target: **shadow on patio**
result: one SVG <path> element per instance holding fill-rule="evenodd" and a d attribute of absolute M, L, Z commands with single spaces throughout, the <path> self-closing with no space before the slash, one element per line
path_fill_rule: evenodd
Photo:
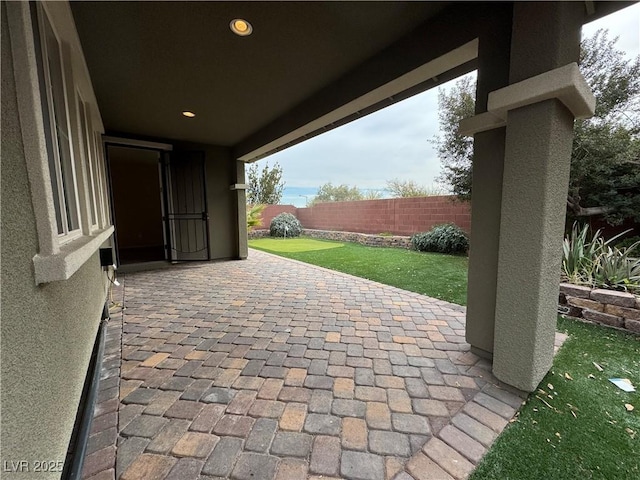
<path fill-rule="evenodd" d="M 222 478 L 249 479 L 343 478 L 350 479 L 465 479 L 520 405 L 524 395 L 499 383 L 490 372 L 490 363 L 472 354 L 464 340 L 465 308 L 403 290 L 252 250 L 249 260 L 187 265 L 161 270 L 127 275 L 117 294 L 126 310 L 112 316 L 108 329 L 102 379 L 83 476 L 87 478 L 160 479 Z"/>

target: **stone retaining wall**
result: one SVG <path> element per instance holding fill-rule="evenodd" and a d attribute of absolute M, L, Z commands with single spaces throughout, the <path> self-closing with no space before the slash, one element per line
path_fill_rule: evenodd
<path fill-rule="evenodd" d="M 322 239 L 357 243 L 368 246 L 405 248 L 406 249 L 411 248 L 410 236 L 387 236 L 371 234 L 367 234 L 354 232 L 347 232 L 324 230 L 303 229 L 302 235 Z"/>
<path fill-rule="evenodd" d="M 358 243 L 366 246 L 387 247 L 403 248 L 407 249 L 411 248 L 410 236 L 387 236 L 368 234 L 353 232 L 346 232 L 322 230 L 303 229 L 302 234 L 304 236 L 315 238 L 338 241 Z M 269 236 L 269 230 L 254 230 L 249 233 L 249 238 L 261 238 Z"/>
<path fill-rule="evenodd" d="M 248 232 L 248 238 L 251 239 L 268 237 L 270 236 L 270 232 L 269 230 L 261 229 L 255 229 Z"/>
<path fill-rule="evenodd" d="M 566 307 L 568 316 L 580 318 L 593 322 L 623 329 L 636 333 L 640 333 L 640 297 L 630 293 L 601 289 L 594 289 L 589 287 L 560 283 L 559 305 Z"/>

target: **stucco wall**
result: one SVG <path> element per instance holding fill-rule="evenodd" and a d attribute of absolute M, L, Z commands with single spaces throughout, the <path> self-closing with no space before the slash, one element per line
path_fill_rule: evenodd
<path fill-rule="evenodd" d="M 466 231 L 470 230 L 471 215 L 469 205 L 454 201 L 452 196 L 433 196 L 427 197 L 404 198 L 321 203 L 309 208 L 296 208 L 292 206 L 268 206 L 263 213 L 262 228 L 269 228 L 272 217 L 283 211 L 293 213 L 300 221 L 305 229 L 330 230 L 366 233 L 372 234 L 391 233 L 398 235 L 409 235 L 430 230 L 434 225 L 445 223 L 454 223 Z"/>
<path fill-rule="evenodd" d="M 38 241 L 18 114 L 11 53 L 6 16 L 6 4 L 2 4 L 2 102 L 1 209 L 2 221 L 1 268 L 1 385 L 2 419 L 0 462 L 41 460 L 64 461 L 93 345 L 106 295 L 106 280 L 100 267 L 97 253 L 67 281 L 35 286 L 32 257 L 37 253 Z M 2 478 L 32 478 L 34 474 L 3 472 Z M 36 474 L 38 479 L 59 478 L 60 472 Z"/>

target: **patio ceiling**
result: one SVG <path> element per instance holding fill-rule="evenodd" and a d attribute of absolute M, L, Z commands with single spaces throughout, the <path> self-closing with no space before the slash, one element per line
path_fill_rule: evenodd
<path fill-rule="evenodd" d="M 449 2 L 72 2 L 71 6 L 107 131 L 233 146 L 280 118 L 319 91 L 335 82 L 443 10 Z M 229 23 L 234 17 L 250 20 L 254 30 L 252 36 L 241 38 L 230 32 Z M 180 113 L 190 109 L 196 113 L 195 119 L 186 119 Z"/>
<path fill-rule="evenodd" d="M 475 68 L 478 30 L 496 13 L 508 9 L 510 5 L 445 2 L 74 2 L 70 3 L 106 129 L 110 133 L 198 142 L 233 147 L 236 157 L 251 161 L 414 94 Z M 242 38 L 231 33 L 228 23 L 235 18 L 247 19 L 253 26 L 253 34 Z M 189 120 L 180 114 L 187 109 L 197 114 Z"/>

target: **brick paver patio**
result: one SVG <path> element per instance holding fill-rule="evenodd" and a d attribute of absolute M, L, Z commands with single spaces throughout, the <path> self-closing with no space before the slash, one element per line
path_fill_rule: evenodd
<path fill-rule="evenodd" d="M 472 354 L 464 340 L 464 309 L 439 300 L 252 250 L 248 260 L 184 265 L 168 269 L 127 275 L 114 300 L 124 302 L 125 310 L 112 316 L 108 331 L 101 385 L 83 476 L 96 480 L 231 478 L 240 480 L 281 479 L 462 479 L 468 475 L 522 403 L 522 394 L 503 386 L 491 375 L 489 363 Z"/>

